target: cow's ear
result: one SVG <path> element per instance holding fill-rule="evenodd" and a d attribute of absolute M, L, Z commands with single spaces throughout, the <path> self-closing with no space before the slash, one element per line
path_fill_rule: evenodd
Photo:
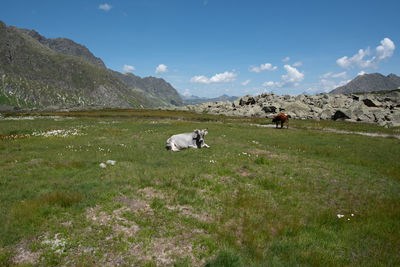
<path fill-rule="evenodd" d="M 199 134 L 200 130 L 196 129 L 195 128 L 194 133 Z"/>
<path fill-rule="evenodd" d="M 203 130 L 205 136 L 206 135 L 208 134 L 208 129 L 207 128 Z"/>

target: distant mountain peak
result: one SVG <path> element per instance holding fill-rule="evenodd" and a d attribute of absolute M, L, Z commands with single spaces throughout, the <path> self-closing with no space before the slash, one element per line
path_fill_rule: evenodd
<path fill-rule="evenodd" d="M 338 87 L 330 92 L 332 94 L 345 94 L 361 92 L 385 91 L 398 89 L 400 86 L 400 77 L 392 73 L 386 76 L 379 73 L 373 73 L 367 74 L 359 75 L 351 81 L 344 86 Z"/>

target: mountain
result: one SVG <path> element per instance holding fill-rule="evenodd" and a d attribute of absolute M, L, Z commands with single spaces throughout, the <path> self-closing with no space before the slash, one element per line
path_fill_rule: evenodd
<path fill-rule="evenodd" d="M 7 107 L 32 108 L 77 108 L 81 109 L 90 108 L 126 108 L 153 107 L 171 105 L 181 105 L 182 101 L 176 90 L 168 83 L 162 79 L 151 77 L 141 78 L 132 74 L 124 74 L 107 69 L 103 61 L 92 54 L 86 47 L 64 38 L 48 39 L 33 30 L 20 29 L 12 26 L 8 27 L 0 20 L 0 106 Z"/>
<path fill-rule="evenodd" d="M 189 96 L 182 96 L 181 94 L 181 98 L 182 98 L 184 103 L 188 105 L 194 105 L 209 102 L 228 101 L 232 102 L 238 99 L 238 97 L 234 96 L 229 96 L 225 94 L 224 95 L 214 98 L 209 98 L 194 96 L 193 95 Z"/>
<path fill-rule="evenodd" d="M 183 105 L 183 101 L 177 91 L 173 88 L 171 84 L 160 78 L 152 77 L 146 77 L 142 78 L 131 73 L 121 73 L 114 71 L 112 71 L 119 79 L 123 81 L 128 88 L 138 93 L 145 95 L 148 100 L 153 103 L 154 106 L 182 105 Z"/>
<path fill-rule="evenodd" d="M 400 77 L 394 74 L 389 74 L 387 77 L 379 73 L 373 73 L 369 74 L 360 75 L 345 85 L 340 87 L 338 87 L 330 92 L 332 94 L 345 94 L 361 92 L 385 91 L 398 89 L 400 86 Z"/>

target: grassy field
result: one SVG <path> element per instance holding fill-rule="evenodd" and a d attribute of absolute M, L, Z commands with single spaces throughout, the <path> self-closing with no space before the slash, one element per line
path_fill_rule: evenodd
<path fill-rule="evenodd" d="M 42 114 L 37 118 L 17 119 L 20 114 L 10 114 L 14 119 L 0 121 L 0 266 L 15 265 L 67 265 L 90 266 L 108 265 L 169 266 L 294 266 L 400 266 L 400 140 L 395 138 L 372 137 L 323 131 L 327 128 L 350 131 L 361 131 L 400 135 L 399 128 L 387 129 L 368 124 L 333 122 L 291 121 L 291 128 L 282 130 L 255 125 L 271 123 L 265 119 L 233 118 L 172 111 L 128 111 L 97 111 Z M 192 149 L 174 153 L 165 149 L 165 140 L 174 134 L 197 129 L 208 128 L 207 143 L 211 149 Z"/>

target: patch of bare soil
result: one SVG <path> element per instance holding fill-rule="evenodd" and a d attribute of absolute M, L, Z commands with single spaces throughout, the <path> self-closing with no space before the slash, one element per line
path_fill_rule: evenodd
<path fill-rule="evenodd" d="M 116 200 L 123 203 L 128 207 L 130 211 L 136 214 L 145 213 L 143 214 L 153 215 L 154 213 L 153 209 L 151 208 L 149 203 L 146 201 L 141 199 L 131 198 L 130 198 L 126 196 L 121 196 L 116 199 Z"/>
<path fill-rule="evenodd" d="M 175 206 L 166 206 L 167 209 L 177 211 L 179 212 L 179 215 L 184 216 L 192 217 L 202 222 L 212 222 L 213 220 L 212 216 L 207 213 L 197 213 L 193 211 L 193 207 L 186 205 L 177 205 Z"/>
<path fill-rule="evenodd" d="M 135 255 L 135 257 L 139 263 L 143 263 L 148 262 L 152 260 L 155 261 L 157 266 L 171 266 L 175 262 L 177 258 L 189 258 L 191 262 L 191 266 L 204 266 L 205 260 L 200 260 L 194 256 L 193 246 L 192 244 L 196 236 L 204 231 L 199 229 L 195 229 L 190 232 L 185 232 L 179 235 L 171 237 L 163 237 L 155 238 L 151 239 L 150 243 L 146 245 L 140 244 L 132 244 L 130 251 L 131 255 Z"/>
<path fill-rule="evenodd" d="M 254 173 L 249 172 L 247 168 L 245 167 L 247 166 L 243 166 L 239 169 L 238 174 L 244 177 L 247 177 L 252 175 Z"/>
<path fill-rule="evenodd" d="M 38 252 L 32 252 L 28 247 L 27 249 L 27 244 L 23 242 L 22 242 L 18 244 L 17 245 L 15 249 L 15 254 L 12 259 L 12 262 L 16 265 L 22 265 L 37 264 L 39 260 L 40 253 Z"/>
<path fill-rule="evenodd" d="M 143 241 L 138 241 L 132 242 L 125 239 L 130 245 L 129 251 L 118 254 L 109 253 L 105 251 L 103 261 L 104 265 L 115 264 L 127 264 L 126 259 L 133 258 L 135 263 L 139 266 L 152 262 L 155 262 L 157 266 L 172 266 L 176 260 L 182 258 L 187 258 L 191 261 L 191 266 L 204 266 L 205 260 L 201 260 L 195 256 L 193 245 L 200 234 L 206 234 L 202 229 L 187 229 L 178 221 L 166 221 L 165 224 L 173 224 L 177 234 L 172 236 L 170 234 L 164 235 L 166 230 L 164 225 L 160 225 L 157 237 L 152 237 Z M 123 195 L 116 198 L 116 201 L 123 203 L 122 207 L 111 212 L 102 211 L 100 207 L 89 208 L 86 212 L 86 219 L 94 224 L 110 226 L 114 233 L 105 239 L 108 240 L 121 234 L 125 237 L 134 237 L 141 230 L 137 224 L 124 218 L 124 214 L 131 212 L 138 216 L 153 216 L 154 212 L 150 206 L 152 199 L 157 198 L 165 199 L 167 197 L 161 192 L 151 187 L 147 187 L 137 191 L 134 198 Z M 188 216 L 204 222 L 209 222 L 214 219 L 206 213 L 196 213 L 191 206 L 186 206 L 178 205 L 176 206 L 166 206 L 167 209 L 177 211 L 179 216 Z M 196 247 L 196 251 L 203 249 Z"/>
<path fill-rule="evenodd" d="M 94 208 L 89 208 L 86 213 L 87 220 L 91 221 L 95 224 L 108 226 L 112 227 L 114 234 L 111 236 L 117 236 L 122 233 L 127 237 L 131 237 L 135 235 L 139 229 L 139 226 L 134 222 L 126 219 L 122 217 L 123 213 L 132 211 L 131 209 L 125 206 L 124 206 L 119 209 L 113 211 L 111 215 L 103 211 L 99 211 L 101 207 L 97 206 Z"/>
<path fill-rule="evenodd" d="M 147 188 L 140 189 L 137 191 L 138 195 L 140 195 L 146 199 L 149 200 L 149 199 L 158 198 L 164 199 L 165 197 L 163 193 L 151 187 L 145 187 Z"/>

